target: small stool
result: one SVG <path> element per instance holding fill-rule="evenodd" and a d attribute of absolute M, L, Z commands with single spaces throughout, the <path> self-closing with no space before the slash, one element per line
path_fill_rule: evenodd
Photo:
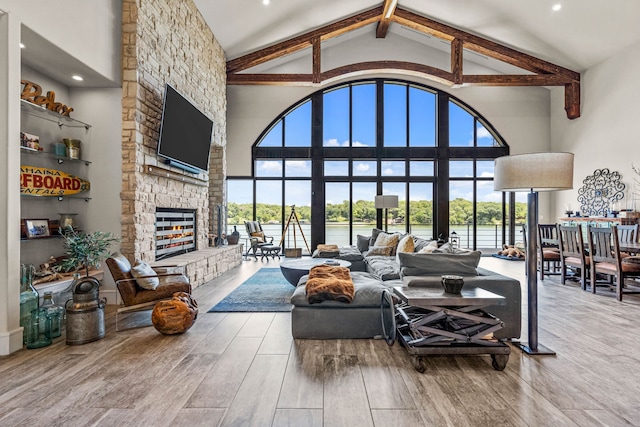
<path fill-rule="evenodd" d="M 262 245 L 264 246 L 260 246 L 261 254 L 262 252 L 261 260 L 265 258 L 271 256 L 274 260 L 276 255 L 280 260 L 280 256 L 279 253 L 281 252 L 281 248 L 280 246 L 270 245 Z"/>

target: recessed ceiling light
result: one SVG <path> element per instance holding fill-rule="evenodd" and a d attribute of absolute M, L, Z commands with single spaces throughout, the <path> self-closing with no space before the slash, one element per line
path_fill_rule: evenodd
<path fill-rule="evenodd" d="M 555 11 L 559 11 L 562 7 L 562 5 L 560 4 L 556 4 L 552 6 L 552 10 Z"/>
<path fill-rule="evenodd" d="M 25 47 L 27 46 L 22 43 L 19 44 L 19 45 L 21 49 L 27 48 Z"/>
<path fill-rule="evenodd" d="M 83 77 L 82 77 L 78 75 L 73 75 L 72 78 L 77 81 L 83 81 Z"/>
<path fill-rule="evenodd" d="M 268 5 L 270 4 L 270 0 L 262 0 L 262 4 L 264 5 Z"/>

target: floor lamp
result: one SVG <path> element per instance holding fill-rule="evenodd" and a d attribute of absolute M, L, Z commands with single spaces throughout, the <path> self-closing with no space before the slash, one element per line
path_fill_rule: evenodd
<path fill-rule="evenodd" d="M 388 209 L 393 208 L 398 208 L 398 195 L 375 195 L 375 209 L 385 209 L 384 228 L 385 232 L 387 232 L 388 226 Z"/>
<path fill-rule="evenodd" d="M 494 177 L 494 189 L 499 191 L 528 192 L 526 266 L 528 297 L 528 344 L 522 343 L 513 343 L 530 355 L 552 355 L 556 353 L 538 343 L 537 269 L 537 256 L 538 192 L 573 189 L 573 165 L 574 157 L 573 153 L 532 153 L 525 154 L 501 157 L 495 160 Z"/>

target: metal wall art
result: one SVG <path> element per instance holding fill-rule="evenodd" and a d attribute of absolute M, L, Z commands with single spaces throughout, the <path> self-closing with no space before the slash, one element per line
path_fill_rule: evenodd
<path fill-rule="evenodd" d="M 621 176 L 619 172 L 612 172 L 605 168 L 596 170 L 591 176 L 587 176 L 583 181 L 583 185 L 578 191 L 578 200 L 582 214 L 586 216 L 606 216 L 610 211 L 610 207 L 612 203 L 622 200 L 624 195 L 625 184 L 620 182 Z"/>

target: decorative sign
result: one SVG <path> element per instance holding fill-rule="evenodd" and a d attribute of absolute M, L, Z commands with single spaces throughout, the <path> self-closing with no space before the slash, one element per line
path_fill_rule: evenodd
<path fill-rule="evenodd" d="M 625 184 L 620 182 L 621 176 L 619 172 L 612 172 L 606 169 L 598 169 L 594 171 L 593 175 L 586 177 L 583 181 L 583 186 L 578 191 L 578 201 L 580 204 L 580 210 L 583 215 L 588 216 L 606 216 L 611 210 L 611 204 L 623 199 L 624 195 Z"/>
<path fill-rule="evenodd" d="M 21 194 L 36 196 L 61 196 L 77 194 L 90 189 L 90 182 L 58 170 L 31 166 L 21 166 L 20 175 L 20 190 Z"/>
<path fill-rule="evenodd" d="M 64 116 L 68 117 L 73 110 L 73 108 L 58 102 L 55 102 L 55 91 L 48 91 L 46 96 L 42 96 L 42 88 L 38 84 L 25 80 L 21 80 L 21 84 L 24 85 L 21 95 L 21 98 L 36 105 L 45 106 L 46 109 L 57 112 Z"/>

